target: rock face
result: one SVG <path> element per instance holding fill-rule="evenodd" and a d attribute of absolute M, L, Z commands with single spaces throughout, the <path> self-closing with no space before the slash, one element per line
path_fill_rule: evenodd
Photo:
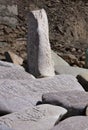
<path fill-rule="evenodd" d="M 15 112 L 24 109 L 26 107 L 28 107 L 36 105 L 38 101 L 41 101 L 41 98 L 42 94 L 50 92 L 68 91 L 76 90 L 83 92 L 81 91 L 85 91 L 84 90 L 80 84 L 77 81 L 75 77 L 68 75 L 70 76 L 65 75 L 62 75 L 58 76 L 52 77 L 41 79 L 35 79 L 31 78 L 25 79 L 16 79 L 16 77 L 12 79 L 1 79 L 0 82 L 0 111 L 1 115 L 3 111 L 4 110 L 6 114 L 7 113 Z"/>
<path fill-rule="evenodd" d="M 88 103 L 88 94 L 87 92 L 75 91 L 67 91 L 65 92 L 64 90 L 63 92 L 51 93 L 44 94 L 42 98 L 43 99 L 43 103 L 46 103 L 56 105 L 61 106 L 67 109 L 68 111 L 68 116 L 79 115 L 83 115 L 86 107 Z"/>
<path fill-rule="evenodd" d="M 49 105 L 41 105 L 36 107 L 26 108 L 25 110 L 11 114 L 8 115 L 0 118 L 0 124 L 5 124 L 9 126 L 9 127 L 14 129 L 16 130 L 20 130 L 24 129 L 29 130 L 29 129 L 34 130 L 45 130 L 45 129 L 47 130 L 52 128 L 57 120 L 59 120 L 65 113 L 66 115 L 67 110 L 63 108 L 57 106 Z"/>
<path fill-rule="evenodd" d="M 65 120 L 60 123 L 58 124 L 60 125 L 58 125 L 52 129 L 50 130 L 75 130 L 73 129 L 78 130 L 87 130 L 88 128 L 88 117 L 84 116 L 74 116 L 76 117 L 71 117 Z"/>
<path fill-rule="evenodd" d="M 30 13 L 29 13 L 28 30 L 28 40 L 27 44 L 28 56 L 28 64 L 29 72 L 35 76 L 38 77 L 38 76 L 43 77 L 50 76 L 54 76 L 54 70 L 52 62 L 51 54 L 51 50 L 49 41 L 49 37 L 48 22 L 46 13 L 44 9 L 41 10 L 33 11 Z"/>

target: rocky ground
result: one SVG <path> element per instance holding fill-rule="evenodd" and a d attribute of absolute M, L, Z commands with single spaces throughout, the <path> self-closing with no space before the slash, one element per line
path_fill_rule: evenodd
<path fill-rule="evenodd" d="M 32 130 L 63 130 L 75 130 L 84 130 L 88 128 L 88 69 L 86 69 L 74 67 L 69 66 L 65 61 L 63 63 L 62 61 L 58 56 L 54 56 L 53 59 L 55 64 L 54 68 L 58 75 L 53 76 L 49 77 L 41 78 L 36 79 L 34 76 L 26 72 L 22 66 L 16 65 L 11 63 L 0 61 L 0 130 L 21 130 L 25 128 L 27 130 L 31 129 Z"/>
<path fill-rule="evenodd" d="M 87 49 L 88 43 L 88 2 L 85 0 L 86 1 L 78 0 L 79 1 L 70 0 L 66 1 L 62 0 L 55 0 L 57 1 L 51 0 L 44 0 L 38 1 L 32 1 L 27 8 L 28 9 L 32 10 L 36 9 L 43 8 L 46 10 L 48 17 L 49 21 L 50 37 L 50 41 L 52 49 L 60 56 L 66 60 L 71 66 L 74 66 L 85 67 L 85 50 Z M 11 50 L 11 51 L 20 56 L 25 60 L 26 60 L 26 48 L 27 30 L 27 26 L 23 13 L 21 12 L 22 14 L 18 16 L 19 24 L 16 28 L 13 28 L 13 27 L 1 24 L 0 27 L 0 59 L 2 60 L 6 60 L 4 55 L 5 51 Z M 29 2 L 27 0 L 25 2 Z M 22 3 L 25 4 L 24 2 Z"/>
<path fill-rule="evenodd" d="M 88 24 L 87 26 L 88 18 L 88 2 L 85 0 L 84 1 L 80 0 L 55 0 L 57 1 L 51 0 L 41 0 L 40 2 L 37 0 L 32 2 L 29 10 L 42 7 L 46 9 L 49 19 L 50 34 L 50 38 L 51 48 L 55 51 L 51 51 L 53 61 L 54 65 L 55 75 L 47 77 L 43 75 L 45 73 L 41 73 L 42 76 L 39 78 L 34 77 L 34 75 L 26 72 L 24 68 L 21 65 L 24 59 L 24 67 L 27 67 L 27 49 L 26 51 L 27 43 L 27 26 L 26 21 L 22 15 L 17 17 L 20 21 L 20 25 L 15 27 L 9 26 L 2 24 L 0 26 L 0 130 L 24 130 L 22 129 L 31 130 L 75 130 L 88 130 L 88 69 L 80 68 L 81 67 L 85 67 L 85 50 L 87 49 L 88 41 Z M 39 61 L 43 61 L 44 57 L 49 57 L 45 55 L 41 56 L 41 52 L 40 55 L 41 60 L 38 60 L 39 65 L 41 71 L 41 66 L 45 67 L 43 70 L 46 71 L 46 66 Z M 12 60 L 14 63 L 3 62 L 7 60 Z M 22 59 L 19 60 L 18 54 Z M 44 54 L 48 54 L 46 52 L 44 50 Z M 33 61 L 29 63 L 33 65 Z M 74 67 L 78 65 L 80 67 Z M 20 64 L 16 65 L 15 63 Z"/>

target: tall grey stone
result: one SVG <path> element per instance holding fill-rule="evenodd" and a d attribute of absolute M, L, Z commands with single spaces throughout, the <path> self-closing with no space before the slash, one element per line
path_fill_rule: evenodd
<path fill-rule="evenodd" d="M 29 13 L 28 30 L 28 39 L 27 44 L 28 58 L 28 62 L 29 72 L 35 76 L 38 77 L 38 76 L 43 77 L 52 76 L 56 75 L 54 73 L 54 69 L 52 61 L 51 52 L 51 50 L 49 40 L 49 36 L 48 21 L 46 13 L 44 9 L 40 9 L 42 10 L 33 11 Z"/>

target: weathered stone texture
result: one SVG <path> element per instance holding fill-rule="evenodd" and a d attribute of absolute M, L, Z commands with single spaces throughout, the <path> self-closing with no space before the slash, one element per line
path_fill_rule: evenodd
<path fill-rule="evenodd" d="M 36 76 L 54 76 L 54 70 L 52 60 L 51 54 L 51 50 L 49 41 L 48 22 L 46 13 L 44 9 L 41 10 L 33 11 L 30 13 L 29 14 L 29 19 L 28 23 L 29 21 L 28 30 L 28 41 L 27 46 L 28 54 L 28 58 L 29 72 Z"/>
<path fill-rule="evenodd" d="M 20 130 L 24 129 L 29 130 L 46 130 L 44 129 L 48 130 L 52 128 L 57 120 L 59 120 L 65 113 L 66 115 L 67 110 L 61 107 L 50 105 L 39 105 L 41 106 L 30 107 L 25 109 L 25 110 L 11 114 L 8 115 L 0 118 L 0 124 L 4 124 L 10 127 L 10 128 L 14 128 L 16 130 Z"/>

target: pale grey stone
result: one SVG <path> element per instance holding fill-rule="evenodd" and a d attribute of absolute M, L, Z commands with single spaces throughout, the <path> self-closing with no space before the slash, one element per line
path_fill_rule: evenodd
<path fill-rule="evenodd" d="M 0 62 L 0 66 L 4 67 L 8 67 L 17 69 L 21 69 L 24 70 L 24 68 L 22 66 L 18 65 L 16 65 L 12 63 L 1 61 Z"/>
<path fill-rule="evenodd" d="M 55 69 L 56 73 L 59 74 L 70 74 L 76 77 L 77 75 L 81 73 L 85 73 L 88 72 L 88 69 L 81 68 L 77 67 L 65 66 L 56 66 Z"/>
<path fill-rule="evenodd" d="M 68 91 L 69 90 L 70 91 L 75 90 L 84 91 L 84 90 L 80 84 L 79 84 L 77 80 L 74 76 L 70 75 L 60 74 L 62 75 L 57 75 L 53 77 L 44 78 L 40 79 L 37 79 L 38 85 L 41 86 L 41 90 L 45 91 L 44 90 L 44 88 L 47 92 L 51 92 L 64 91 Z"/>
<path fill-rule="evenodd" d="M 84 116 L 74 116 L 69 118 L 68 118 L 58 124 L 58 125 L 51 129 L 52 130 L 88 130 L 88 117 Z"/>
<path fill-rule="evenodd" d="M 6 112 L 4 113 L 14 112 L 18 111 L 25 108 L 25 107 L 29 107 L 35 105 L 39 101 L 41 101 L 42 94 L 49 92 L 53 92 L 66 91 L 76 90 L 80 91 L 84 91 L 84 90 L 81 85 L 77 82 L 77 80 L 74 76 L 66 75 L 60 75 L 52 77 L 51 77 L 39 79 L 30 79 L 24 80 L 26 79 L 18 80 L 4 79 L 0 80 L 0 102 L 1 110 L 0 112 L 1 114 L 3 109 Z"/>
<path fill-rule="evenodd" d="M 23 69 L 22 69 L 18 66 L 14 67 L 16 66 L 11 66 L 11 68 L 8 63 L 6 66 L 6 67 L 0 66 L 0 79 L 8 79 L 17 80 L 15 79 L 20 80 L 27 79 L 31 80 L 36 78 L 32 75 L 28 73 Z M 7 67 L 8 65 L 9 67 Z"/>
<path fill-rule="evenodd" d="M 59 66 L 69 66 L 69 64 L 63 59 L 59 56 L 52 50 L 51 52 L 53 61 L 54 63 L 54 67 L 56 71 L 57 65 L 59 69 Z"/>
<path fill-rule="evenodd" d="M 88 103 L 88 94 L 87 92 L 77 91 L 61 91 L 63 92 L 59 91 L 61 92 L 51 93 L 44 94 L 42 98 L 44 104 L 45 103 L 56 105 L 61 106 L 67 109 L 68 111 L 68 116 L 78 115 L 82 115 L 86 113 L 84 113 L 85 111 L 85 109 Z"/>
<path fill-rule="evenodd" d="M 44 129 L 48 130 L 52 128 L 56 122 L 58 120 L 62 117 L 63 117 L 64 114 L 66 114 L 67 110 L 61 107 L 50 105 L 41 105 L 39 106 L 27 108 L 25 110 L 11 114 L 1 117 L 0 118 L 0 124 L 4 124 L 8 126 L 13 129 L 18 130 L 23 130 L 21 129 L 30 130 L 46 130 Z"/>
<path fill-rule="evenodd" d="M 0 130 L 12 130 L 14 129 L 10 128 L 4 124 L 2 126 L 0 123 Z"/>
<path fill-rule="evenodd" d="M 28 30 L 27 48 L 28 54 L 28 64 L 29 72 L 35 76 L 38 77 L 38 76 L 42 77 L 53 76 L 55 75 L 54 71 L 53 62 L 52 64 L 51 50 L 49 41 L 49 37 L 48 22 L 46 13 L 44 9 L 39 10 L 33 11 L 29 13 Z"/>
<path fill-rule="evenodd" d="M 5 115 L 2 113 L 10 113 L 22 110 L 23 109 L 26 107 L 27 107 L 31 106 L 36 105 L 37 102 L 39 97 L 37 99 L 37 95 L 32 95 L 35 94 L 34 89 L 29 85 L 29 86 L 25 86 L 27 85 L 25 84 L 23 79 L 22 81 L 23 81 L 22 83 L 19 79 L 18 81 L 14 80 L 0 80 L 0 114 L 3 115 L 1 114 Z M 32 81 L 28 80 L 28 82 L 30 85 L 30 82 L 35 82 L 31 80 Z"/>

